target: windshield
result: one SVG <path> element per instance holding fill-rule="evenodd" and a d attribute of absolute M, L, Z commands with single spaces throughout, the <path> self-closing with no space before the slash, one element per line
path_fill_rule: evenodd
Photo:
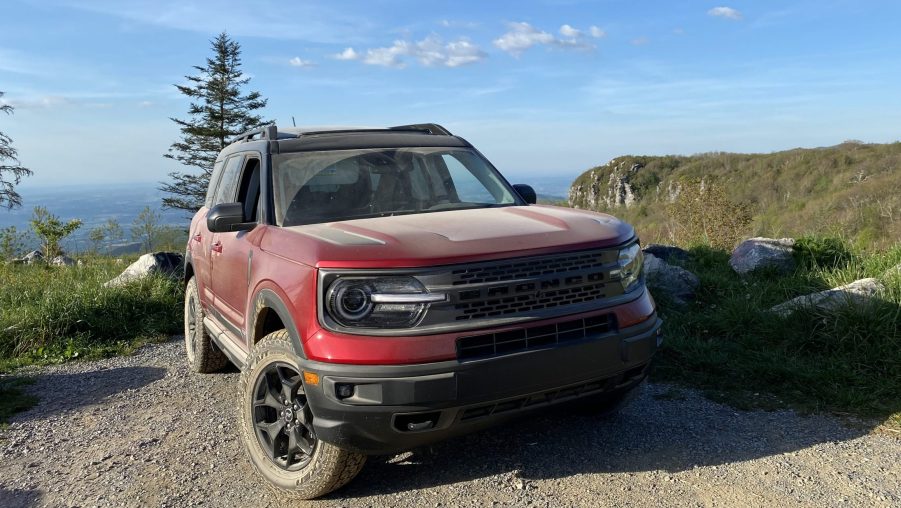
<path fill-rule="evenodd" d="M 483 158 L 470 149 L 417 147 L 411 148 L 340 150 L 279 154 L 273 156 L 273 174 L 276 223 L 281 226 L 289 226 L 364 218 L 459 209 L 517 205 L 513 192 Z"/>

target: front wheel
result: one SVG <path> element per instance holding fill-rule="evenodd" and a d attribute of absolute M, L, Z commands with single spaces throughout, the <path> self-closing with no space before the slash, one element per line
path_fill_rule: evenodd
<path fill-rule="evenodd" d="M 278 493 L 290 498 L 309 499 L 318 497 L 340 488 L 354 478 L 363 467 L 366 457 L 318 440 L 313 427 L 313 415 L 306 396 L 302 372 L 285 329 L 268 334 L 254 348 L 248 365 L 241 376 L 241 387 L 238 400 L 241 435 L 254 468 Z"/>

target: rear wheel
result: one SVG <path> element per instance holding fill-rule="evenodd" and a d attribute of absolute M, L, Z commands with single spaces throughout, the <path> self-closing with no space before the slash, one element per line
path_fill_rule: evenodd
<path fill-rule="evenodd" d="M 192 277 L 186 285 L 185 296 L 185 309 L 184 314 L 185 328 L 184 333 L 186 352 L 189 366 L 194 372 L 203 373 L 210 373 L 220 370 L 227 365 L 228 359 L 213 343 L 203 324 L 204 314 L 200 299 L 196 278 Z"/>
<path fill-rule="evenodd" d="M 254 468 L 277 492 L 287 497 L 309 499 L 321 496 L 339 488 L 354 478 L 364 466 L 366 456 L 341 449 L 318 439 L 313 428 L 313 414 L 307 400 L 302 372 L 286 331 L 281 330 L 268 335 L 255 346 L 247 367 L 241 376 L 241 387 L 238 404 L 241 434 Z"/>

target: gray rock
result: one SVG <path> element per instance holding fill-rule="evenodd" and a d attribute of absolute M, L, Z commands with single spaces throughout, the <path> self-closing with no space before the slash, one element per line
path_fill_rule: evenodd
<path fill-rule="evenodd" d="M 650 244 L 643 248 L 644 254 L 650 254 L 668 263 L 674 262 L 687 262 L 691 257 L 688 251 L 678 247 L 670 245 L 654 244 Z"/>
<path fill-rule="evenodd" d="M 53 258 L 49 263 L 52 266 L 75 266 L 77 261 L 65 255 L 61 255 Z"/>
<path fill-rule="evenodd" d="M 789 238 L 775 239 L 758 237 L 745 240 L 735 248 L 729 260 L 730 265 L 737 274 L 743 275 L 762 268 L 772 268 L 782 273 L 791 272 L 795 267 L 793 252 L 794 239 Z"/>
<path fill-rule="evenodd" d="M 158 252 L 143 255 L 135 262 L 128 266 L 120 275 L 104 284 L 105 287 L 119 287 L 144 278 L 157 273 L 169 276 L 179 276 L 183 267 L 183 256 L 177 253 L 163 252 Z"/>
<path fill-rule="evenodd" d="M 11 260 L 11 264 L 21 264 L 30 265 L 44 262 L 44 257 L 42 252 L 37 250 L 30 252 L 21 258 Z"/>
<path fill-rule="evenodd" d="M 645 254 L 643 267 L 648 284 L 651 288 L 666 293 L 675 303 L 682 304 L 695 298 L 695 291 L 700 282 L 696 275 L 681 267 L 670 265 L 661 259 L 652 254 Z"/>
<path fill-rule="evenodd" d="M 816 308 L 820 310 L 829 311 L 848 305 L 865 305 L 884 290 L 884 286 L 875 278 L 867 278 L 855 281 L 846 285 L 808 295 L 800 296 L 773 307 L 768 310 L 781 316 L 787 316 L 799 308 Z"/>

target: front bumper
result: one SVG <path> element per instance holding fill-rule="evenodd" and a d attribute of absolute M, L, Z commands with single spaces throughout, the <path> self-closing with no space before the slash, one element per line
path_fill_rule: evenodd
<path fill-rule="evenodd" d="M 312 361 L 303 362 L 303 369 L 320 375 L 320 385 L 306 388 L 314 418 L 314 429 L 319 438 L 342 448 L 369 454 L 392 454 L 488 427 L 517 414 L 590 395 L 628 391 L 645 379 L 649 362 L 662 341 L 660 333 L 661 322 L 655 314 L 645 321 L 630 327 L 587 337 L 582 340 L 546 348 L 519 352 L 502 356 L 464 361 L 455 360 L 423 364 L 382 366 L 338 364 Z M 352 385 L 352 395 L 338 398 L 342 385 Z"/>

